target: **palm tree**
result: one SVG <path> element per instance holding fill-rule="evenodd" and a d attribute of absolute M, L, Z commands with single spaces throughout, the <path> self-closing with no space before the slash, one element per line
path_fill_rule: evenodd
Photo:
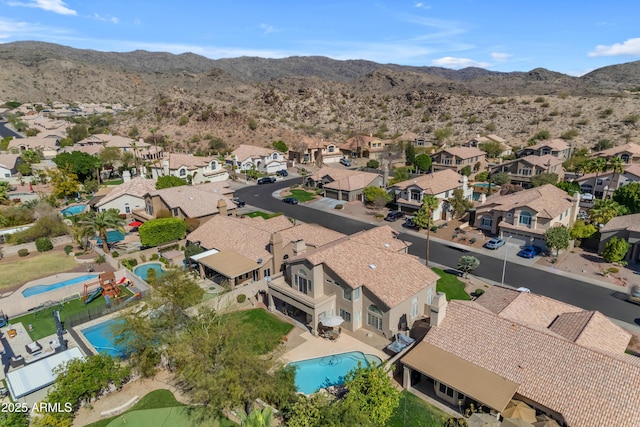
<path fill-rule="evenodd" d="M 420 228 L 427 228 L 426 251 L 426 265 L 428 266 L 429 259 L 430 239 L 430 234 L 432 223 L 432 219 L 433 211 L 438 208 L 439 203 L 438 199 L 432 195 L 423 195 L 422 207 L 416 213 L 413 219 L 414 223 Z"/>
<path fill-rule="evenodd" d="M 96 214 L 82 221 L 82 225 L 85 229 L 84 234 L 92 231 L 94 235 L 97 233 L 102 241 L 102 245 L 104 253 L 109 253 L 109 248 L 107 240 L 107 229 L 113 229 L 119 231 L 124 234 L 125 233 L 124 224 L 124 219 L 119 216 L 119 211 L 116 209 L 109 209 L 109 210 L 96 213 Z"/>
<path fill-rule="evenodd" d="M 614 217 L 626 214 L 628 209 L 611 199 L 605 199 L 601 200 L 597 200 L 593 208 L 589 212 L 589 219 L 598 226 L 603 225 L 610 221 Z"/>
<path fill-rule="evenodd" d="M 607 161 L 603 158 L 596 158 L 587 162 L 584 168 L 585 172 L 590 173 L 595 172 L 594 184 L 592 187 L 591 194 L 594 195 L 598 177 L 600 173 L 607 170 Z"/>
<path fill-rule="evenodd" d="M 623 160 L 619 157 L 613 157 L 609 160 L 608 169 L 613 170 L 613 175 L 611 181 L 610 190 L 615 191 L 618 187 L 617 180 L 620 173 L 624 172 L 624 164 Z M 604 193 L 603 198 L 604 198 L 608 195 Z"/>
<path fill-rule="evenodd" d="M 275 425 L 272 408 L 265 408 L 263 409 L 255 409 L 248 414 L 242 413 L 239 414 L 241 421 L 241 427 L 271 427 Z"/>

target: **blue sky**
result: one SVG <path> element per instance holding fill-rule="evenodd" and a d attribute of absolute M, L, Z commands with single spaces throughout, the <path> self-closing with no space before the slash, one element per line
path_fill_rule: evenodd
<path fill-rule="evenodd" d="M 382 63 L 453 68 L 475 66 L 497 71 L 526 71 L 539 67 L 578 76 L 601 66 L 640 60 L 640 6 L 636 0 L 584 1 L 445 0 L 423 1 L 392 0 L 352 1 L 348 0 L 292 1 L 247 0 L 243 1 L 211 0 L 182 1 L 148 0 L 0 0 L 0 43 L 22 40 L 40 40 L 79 48 L 123 52 L 139 49 L 177 53 L 192 52 L 214 59 L 227 57 L 254 56 L 273 58 L 318 55 L 339 59 L 364 59 Z"/>

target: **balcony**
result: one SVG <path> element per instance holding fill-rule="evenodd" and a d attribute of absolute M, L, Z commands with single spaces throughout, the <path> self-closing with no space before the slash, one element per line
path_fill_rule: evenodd
<path fill-rule="evenodd" d="M 272 278 L 268 283 L 269 290 L 273 295 L 287 302 L 291 302 L 286 299 L 293 300 L 309 308 L 315 309 L 316 307 L 324 304 L 328 301 L 335 300 L 335 295 L 322 295 L 316 299 L 310 295 L 305 294 L 295 289 L 288 284 L 283 276 L 272 277 Z"/>

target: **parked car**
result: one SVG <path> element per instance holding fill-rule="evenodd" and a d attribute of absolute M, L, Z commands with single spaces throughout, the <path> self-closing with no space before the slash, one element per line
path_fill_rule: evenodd
<path fill-rule="evenodd" d="M 245 202 L 238 197 L 233 197 L 232 201 L 236 204 L 236 206 L 240 208 L 245 206 L 246 204 Z"/>
<path fill-rule="evenodd" d="M 288 175 L 288 171 L 285 169 L 284 169 L 276 172 L 276 175 L 283 177 L 287 177 Z"/>
<path fill-rule="evenodd" d="M 412 217 L 409 217 L 408 216 L 402 226 L 405 228 L 418 229 L 420 228 L 414 222 Z"/>
<path fill-rule="evenodd" d="M 393 222 L 403 217 L 404 217 L 404 213 L 403 213 L 399 211 L 390 211 L 385 218 L 385 221 L 389 221 Z"/>
<path fill-rule="evenodd" d="M 504 239 L 498 238 L 491 238 L 484 246 L 485 248 L 494 250 L 499 248 L 505 244 L 506 243 Z"/>
<path fill-rule="evenodd" d="M 349 159 L 345 158 L 341 158 L 340 161 L 341 164 L 345 166 L 350 167 L 351 165 L 351 161 Z"/>
<path fill-rule="evenodd" d="M 517 254 L 518 256 L 531 259 L 538 255 L 542 252 L 542 248 L 535 246 L 526 246 L 520 250 Z"/>
<path fill-rule="evenodd" d="M 640 304 L 640 285 L 635 285 L 631 287 L 630 292 L 627 300 L 636 304 Z"/>
<path fill-rule="evenodd" d="M 265 177 L 258 179 L 257 182 L 258 185 L 274 183 L 276 182 L 276 178 L 274 177 Z"/>
<path fill-rule="evenodd" d="M 289 204 L 296 205 L 299 203 L 297 199 L 293 197 L 287 197 L 282 199 L 282 202 Z"/>
<path fill-rule="evenodd" d="M 517 291 L 525 293 L 531 293 L 530 289 L 525 287 L 520 287 L 516 289 Z"/>

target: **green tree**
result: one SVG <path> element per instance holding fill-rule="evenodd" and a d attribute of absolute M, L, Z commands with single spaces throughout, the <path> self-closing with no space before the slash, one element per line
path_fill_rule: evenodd
<path fill-rule="evenodd" d="M 204 289 L 198 285 L 186 271 L 177 269 L 171 269 L 163 274 L 157 281 L 157 285 L 155 289 L 158 293 L 160 297 L 167 301 L 172 310 L 176 310 L 173 314 L 176 319 L 178 316 L 178 312 L 201 302 L 204 294 Z"/>
<path fill-rule="evenodd" d="M 630 214 L 640 213 L 640 183 L 636 182 L 632 182 L 617 189 L 614 193 L 612 199 L 616 202 L 623 206 L 625 206 Z"/>
<path fill-rule="evenodd" d="M 625 239 L 613 237 L 608 240 L 602 253 L 602 257 L 609 262 L 618 262 L 623 261 L 630 247 L 630 245 Z"/>
<path fill-rule="evenodd" d="M 501 142 L 493 141 L 487 141 L 479 145 L 479 149 L 485 152 L 488 158 L 497 158 L 501 156 L 503 150 Z"/>
<path fill-rule="evenodd" d="M 131 312 L 125 316 L 123 321 L 115 323 L 111 328 L 116 348 L 126 349 L 128 365 L 136 372 L 145 378 L 152 377 L 156 372 L 162 357 L 163 350 L 171 338 L 167 335 L 166 316 L 153 315 L 159 312 L 164 301 L 156 299 L 150 303 L 147 310 L 136 313 Z"/>
<path fill-rule="evenodd" d="M 187 181 L 181 178 L 171 175 L 163 176 L 158 178 L 155 185 L 156 189 L 161 189 L 174 187 L 188 185 Z"/>
<path fill-rule="evenodd" d="M 72 172 L 72 169 L 69 165 L 58 169 L 49 170 L 48 175 L 49 173 L 50 182 L 54 185 L 53 194 L 57 199 L 76 197 L 80 189 L 80 183 L 76 174 Z"/>
<path fill-rule="evenodd" d="M 270 427 L 275 426 L 275 421 L 273 415 L 273 410 L 267 407 L 262 409 L 256 408 L 252 412 L 248 414 L 244 413 L 239 414 L 241 421 L 241 427 Z"/>
<path fill-rule="evenodd" d="M 609 161 L 607 166 L 608 170 L 613 170 L 613 175 L 611 181 L 613 185 L 617 185 L 618 178 L 620 173 L 624 172 L 624 164 L 623 160 L 619 157 L 612 157 Z M 607 197 L 607 194 L 603 194 L 603 198 Z"/>
<path fill-rule="evenodd" d="M 495 185 L 503 185 L 510 182 L 510 177 L 508 173 L 504 172 L 496 172 L 498 173 L 491 174 L 489 178 L 490 183 L 494 184 Z"/>
<path fill-rule="evenodd" d="M 457 265 L 457 268 L 464 273 L 464 277 L 467 277 L 470 272 L 478 268 L 480 264 L 480 262 L 475 256 L 466 255 L 459 258 Z"/>
<path fill-rule="evenodd" d="M 464 191 L 461 189 L 455 189 L 453 192 L 452 197 L 448 199 L 454 214 L 454 217 L 459 218 L 463 216 L 467 210 L 473 207 L 473 202 L 469 200 L 464 197 Z"/>
<path fill-rule="evenodd" d="M 67 128 L 67 137 L 71 142 L 72 144 L 84 139 L 88 137 L 89 133 L 86 126 L 82 124 L 77 124 Z"/>
<path fill-rule="evenodd" d="M 578 183 L 574 181 L 570 182 L 569 182 L 562 181 L 555 184 L 556 186 L 557 187 L 565 191 L 570 195 L 573 196 L 576 192 L 580 193 L 581 191 L 580 187 Z"/>
<path fill-rule="evenodd" d="M 367 203 L 372 205 L 377 208 L 381 208 L 383 207 L 392 200 L 392 195 L 383 188 L 378 187 L 374 186 L 368 186 L 363 189 L 363 195 Z"/>
<path fill-rule="evenodd" d="M 426 265 L 428 266 L 429 261 L 430 241 L 430 234 L 433 223 L 432 224 L 433 211 L 437 209 L 439 205 L 439 200 L 433 195 L 427 194 L 423 196 L 421 208 L 416 212 L 413 218 L 414 224 L 420 228 L 418 229 L 427 229 L 426 249 L 425 256 Z"/>
<path fill-rule="evenodd" d="M 281 140 L 277 140 L 272 143 L 273 148 L 282 153 L 288 153 L 288 148 L 286 144 Z"/>
<path fill-rule="evenodd" d="M 602 151 L 608 149 L 613 148 L 613 144 L 610 140 L 606 139 L 600 139 L 593 147 L 594 152 L 595 151 Z"/>
<path fill-rule="evenodd" d="M 9 182 L 5 181 L 0 181 L 0 201 L 3 201 L 8 200 L 8 192 L 10 188 Z"/>
<path fill-rule="evenodd" d="M 395 387 L 389 374 L 390 366 L 385 362 L 380 365 L 374 364 L 370 364 L 367 366 L 358 365 L 356 369 L 349 372 L 345 378 L 345 386 L 348 392 L 343 400 L 342 404 L 350 407 L 357 408 L 358 412 L 367 418 L 365 425 L 373 425 L 378 426 L 385 425 L 388 419 L 392 416 L 399 404 L 400 396 L 399 390 Z"/>
<path fill-rule="evenodd" d="M 545 233 L 545 238 L 546 246 L 550 249 L 555 249 L 556 255 L 558 257 L 559 250 L 569 248 L 570 237 L 568 228 L 563 225 L 550 227 Z"/>
<path fill-rule="evenodd" d="M 101 150 L 99 154 L 99 158 L 103 166 L 112 168 L 119 164 L 121 160 L 123 154 L 120 149 L 121 148 L 115 147 L 107 147 Z"/>
<path fill-rule="evenodd" d="M 607 170 L 607 163 L 606 159 L 602 158 L 596 158 L 590 160 L 585 163 L 582 167 L 585 173 L 595 173 L 594 183 L 597 182 L 598 177 L 600 173 Z M 593 195 L 595 191 L 595 186 L 594 184 L 591 193 Z"/>
<path fill-rule="evenodd" d="M 475 179 L 476 181 L 485 182 L 489 179 L 489 172 L 487 171 L 483 171 L 481 172 L 480 172 L 475 175 Z"/>
<path fill-rule="evenodd" d="M 411 142 L 407 142 L 404 147 L 405 157 L 406 164 L 409 166 L 413 166 L 415 163 L 416 152 L 414 144 Z"/>
<path fill-rule="evenodd" d="M 87 217 L 81 221 L 80 225 L 88 230 L 84 233 L 92 232 L 99 235 L 102 242 L 102 248 L 105 253 L 109 253 L 109 246 L 107 240 L 107 231 L 111 229 L 119 231 L 124 234 L 125 233 L 124 224 L 125 220 L 119 216 L 119 211 L 116 209 L 107 209 L 109 210 L 99 212 Z"/>
<path fill-rule="evenodd" d="M 367 168 L 378 169 L 380 165 L 380 164 L 378 160 L 372 159 L 368 161 L 367 162 L 366 166 Z"/>
<path fill-rule="evenodd" d="M 470 165 L 466 165 L 460 170 L 460 174 L 465 175 L 463 176 L 469 177 L 472 173 L 472 169 Z"/>
<path fill-rule="evenodd" d="M 531 178 L 531 182 L 534 187 L 539 187 L 543 185 L 550 184 L 554 185 L 558 183 L 558 174 L 554 173 L 543 173 L 536 175 Z"/>
<path fill-rule="evenodd" d="M 29 427 L 29 418 L 27 412 L 18 412 L 14 411 L 12 412 L 6 411 L 2 411 L 0 414 L 0 425 L 7 427 Z"/>
<path fill-rule="evenodd" d="M 589 217 L 590 221 L 596 224 L 605 224 L 611 220 L 614 217 L 627 214 L 628 212 L 627 208 L 623 206 L 611 199 L 605 199 L 603 200 L 596 200 L 593 208 L 589 210 Z"/>
<path fill-rule="evenodd" d="M 428 172 L 430 169 L 432 164 L 432 160 L 430 156 L 426 154 L 420 154 L 415 157 L 414 163 L 415 165 L 418 170 L 423 172 L 424 173 Z"/>
<path fill-rule="evenodd" d="M 100 159 L 96 157 L 86 153 L 78 151 L 74 151 L 70 153 L 65 152 L 59 154 L 51 160 L 59 167 L 57 168 L 71 167 L 72 172 L 76 174 L 80 181 L 84 182 L 88 178 L 92 177 L 101 166 Z"/>
<path fill-rule="evenodd" d="M 406 167 L 396 167 L 398 168 L 394 168 L 394 172 L 393 179 L 389 180 L 389 185 L 392 185 L 398 182 L 401 182 L 406 180 L 410 178 L 409 177 L 408 171 Z"/>
<path fill-rule="evenodd" d="M 161 218 L 157 216 L 161 214 L 158 211 L 156 219 L 148 221 L 139 227 L 139 233 L 141 244 L 150 247 L 155 247 L 170 242 L 183 239 L 186 233 L 186 222 L 180 218 L 170 216 Z"/>
<path fill-rule="evenodd" d="M 592 224 L 588 224 L 579 218 L 570 229 L 569 232 L 571 239 L 585 239 L 590 237 L 597 232 L 597 228 Z"/>
<path fill-rule="evenodd" d="M 93 194 L 99 190 L 100 186 L 100 185 L 98 181 L 94 179 L 86 179 L 83 184 L 84 192 L 87 194 Z"/>

